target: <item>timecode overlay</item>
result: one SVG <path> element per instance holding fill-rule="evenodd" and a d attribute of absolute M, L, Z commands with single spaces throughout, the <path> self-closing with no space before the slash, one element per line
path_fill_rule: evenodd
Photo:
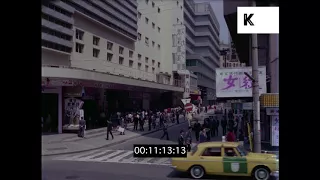
<path fill-rule="evenodd" d="M 133 151 L 134 157 L 160 157 L 158 158 L 165 157 L 187 157 L 187 147 L 174 144 L 170 145 L 166 144 L 156 144 L 158 145 L 152 144 L 136 144 L 135 146 L 134 144 Z"/>

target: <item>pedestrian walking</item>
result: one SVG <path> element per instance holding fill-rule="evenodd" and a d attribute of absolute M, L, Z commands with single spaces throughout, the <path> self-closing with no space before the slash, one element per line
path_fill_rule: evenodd
<path fill-rule="evenodd" d="M 84 138 L 85 138 L 85 134 L 86 122 L 83 117 L 82 117 L 79 122 L 79 129 L 78 136 Z M 78 114 L 76 118 L 79 118 Z"/>
<path fill-rule="evenodd" d="M 179 117 L 180 115 L 177 109 L 176 114 L 177 125 L 178 123 L 179 125 Z"/>
<path fill-rule="evenodd" d="M 218 137 L 219 135 L 219 129 L 220 123 L 218 119 L 215 119 L 216 121 L 215 133 Z"/>
<path fill-rule="evenodd" d="M 196 121 L 193 128 L 195 132 L 196 140 L 199 141 L 199 137 L 201 129 L 201 126 L 199 122 L 198 121 L 197 119 Z"/>
<path fill-rule="evenodd" d="M 133 130 L 137 131 L 138 127 L 139 118 L 137 117 L 140 115 L 136 114 L 135 114 L 133 118 L 134 126 Z"/>
<path fill-rule="evenodd" d="M 178 139 L 178 145 L 182 146 L 185 145 L 184 135 L 184 131 L 182 130 L 180 130 L 180 135 Z"/>
<path fill-rule="evenodd" d="M 191 151 L 192 137 L 192 127 L 189 127 L 188 130 L 185 135 L 185 143 L 187 146 L 187 151 L 190 152 Z"/>
<path fill-rule="evenodd" d="M 222 119 L 221 122 L 222 129 L 223 131 L 223 135 L 226 135 L 227 131 L 226 133 L 227 125 L 227 120 L 226 119 Z"/>
<path fill-rule="evenodd" d="M 152 116 L 150 112 L 147 117 L 148 121 L 148 130 L 151 131 L 152 123 Z"/>
<path fill-rule="evenodd" d="M 235 118 L 235 120 L 233 126 L 233 130 L 235 135 L 237 136 L 238 124 L 239 121 L 238 118 Z"/>
<path fill-rule="evenodd" d="M 206 142 L 207 139 L 206 130 L 207 129 L 203 128 L 200 133 L 199 139 L 200 143 L 205 142 Z"/>
<path fill-rule="evenodd" d="M 215 135 L 216 130 L 215 132 L 216 126 L 216 122 L 215 118 L 211 118 L 210 121 L 211 121 L 210 126 L 210 133 L 211 137 L 214 137 Z"/>
<path fill-rule="evenodd" d="M 107 135 L 106 140 L 109 140 L 109 133 L 111 136 L 113 140 L 114 138 L 114 137 L 112 133 L 112 130 L 113 126 L 112 121 L 108 120 L 110 121 L 107 121 Z"/>
<path fill-rule="evenodd" d="M 160 139 L 162 140 L 166 135 L 166 139 L 169 140 L 168 129 L 167 125 L 168 126 L 169 125 L 165 124 L 163 126 L 163 134 Z"/>
<path fill-rule="evenodd" d="M 232 128 L 230 129 L 229 130 L 229 131 L 226 137 L 226 141 L 231 142 L 235 142 L 236 138 Z"/>
<path fill-rule="evenodd" d="M 144 131 L 144 119 L 142 119 L 146 116 L 142 116 L 138 117 L 139 119 L 140 131 Z"/>
<path fill-rule="evenodd" d="M 243 147 L 244 143 L 244 134 L 241 128 L 239 131 L 239 133 L 238 140 L 241 146 L 242 145 Z"/>
<path fill-rule="evenodd" d="M 207 141 L 210 141 L 210 129 L 208 120 L 210 120 L 208 118 L 204 120 L 203 128 L 205 129 Z"/>

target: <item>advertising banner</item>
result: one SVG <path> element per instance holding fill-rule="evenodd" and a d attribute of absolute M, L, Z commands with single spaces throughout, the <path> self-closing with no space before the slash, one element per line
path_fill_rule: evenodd
<path fill-rule="evenodd" d="M 252 68 L 250 67 L 244 67 L 242 68 L 217 68 L 216 71 L 216 95 L 218 98 L 225 97 L 252 97 L 252 81 L 243 73 L 245 72 L 252 76 Z M 260 94 L 265 93 L 266 93 L 266 68 L 264 67 L 260 67 L 259 70 L 259 84 Z"/>

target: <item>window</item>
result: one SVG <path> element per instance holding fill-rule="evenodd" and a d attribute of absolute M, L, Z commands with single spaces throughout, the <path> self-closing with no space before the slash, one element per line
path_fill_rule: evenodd
<path fill-rule="evenodd" d="M 109 42 L 107 42 L 107 50 L 108 50 L 112 51 L 113 45 L 113 43 Z"/>
<path fill-rule="evenodd" d="M 141 54 L 138 54 L 138 60 L 141 60 L 141 56 L 142 58 Z"/>
<path fill-rule="evenodd" d="M 84 32 L 80 30 L 76 29 L 76 39 L 83 40 Z"/>
<path fill-rule="evenodd" d="M 152 60 L 152 66 L 156 65 L 155 64 L 155 60 Z"/>
<path fill-rule="evenodd" d="M 152 68 L 152 73 L 156 72 L 155 71 L 155 68 L 153 66 Z"/>
<path fill-rule="evenodd" d="M 145 37 L 145 43 L 148 47 L 149 45 L 149 38 L 147 37 Z"/>
<path fill-rule="evenodd" d="M 160 68 L 160 64 L 161 65 L 159 61 L 158 63 L 158 68 Z"/>
<path fill-rule="evenodd" d="M 153 40 L 152 42 L 152 47 L 156 46 L 155 45 L 155 42 Z"/>
<path fill-rule="evenodd" d="M 81 53 L 83 53 L 84 45 L 79 43 L 76 43 L 76 52 Z"/>
<path fill-rule="evenodd" d="M 141 33 L 138 33 L 138 40 L 141 40 Z"/>
<path fill-rule="evenodd" d="M 119 57 L 119 64 L 122 65 L 124 60 L 124 58 L 123 57 Z"/>
<path fill-rule="evenodd" d="M 148 72 L 148 70 L 149 66 L 147 65 L 145 65 L 145 71 Z"/>
<path fill-rule="evenodd" d="M 238 155 L 236 153 L 234 149 L 235 148 L 225 148 L 225 152 L 224 156 L 230 157 L 234 157 Z"/>
<path fill-rule="evenodd" d="M 108 62 L 112 61 L 113 55 L 114 54 L 108 53 L 107 54 L 107 61 L 110 61 Z"/>
<path fill-rule="evenodd" d="M 133 61 L 131 60 L 129 60 L 129 67 L 133 67 Z"/>
<path fill-rule="evenodd" d="M 119 47 L 119 54 L 123 54 L 124 47 L 123 49 L 123 47 Z"/>
<path fill-rule="evenodd" d="M 149 20 L 146 16 L 145 21 L 145 23 L 148 24 Z"/>
<path fill-rule="evenodd" d="M 97 57 L 98 59 L 99 55 L 100 50 L 93 48 L 93 57 Z"/>
<path fill-rule="evenodd" d="M 145 0 L 146 4 L 150 3 L 149 2 L 149 0 Z"/>
<path fill-rule="evenodd" d="M 155 26 L 155 23 L 152 23 L 152 27 L 154 30 Z"/>
<path fill-rule="evenodd" d="M 179 18 L 177 18 L 177 23 L 179 23 Z"/>
<path fill-rule="evenodd" d="M 183 8 L 181 5 L 180 7 L 181 11 Z"/>
<path fill-rule="evenodd" d="M 197 66 L 197 60 L 193 59 L 189 59 L 186 61 L 186 65 L 189 66 Z"/>
<path fill-rule="evenodd" d="M 221 148 L 215 148 L 217 147 L 213 148 L 206 148 L 206 149 L 201 156 L 216 156 L 221 157 Z"/>
<path fill-rule="evenodd" d="M 153 1 L 152 3 L 152 7 L 154 8 L 155 7 L 155 3 Z"/>
<path fill-rule="evenodd" d="M 141 14 L 142 16 L 141 12 L 138 12 L 138 16 L 137 14 L 138 19 L 141 19 Z"/>
<path fill-rule="evenodd" d="M 161 30 L 159 26 L 158 29 L 159 34 Z"/>
<path fill-rule="evenodd" d="M 158 8 L 158 13 L 160 13 L 160 11 L 161 11 L 159 7 Z"/>
<path fill-rule="evenodd" d="M 132 58 L 133 56 L 133 51 L 130 51 L 129 49 L 129 57 Z"/>
<path fill-rule="evenodd" d="M 158 50 L 160 50 L 160 44 L 158 44 Z"/>
<path fill-rule="evenodd" d="M 145 57 L 145 63 L 148 63 L 149 58 L 147 57 Z"/>
<path fill-rule="evenodd" d="M 138 69 L 141 70 L 141 63 L 138 63 Z"/>
<path fill-rule="evenodd" d="M 93 43 L 94 45 L 99 46 L 99 44 L 100 38 L 98 37 L 93 36 Z"/>
<path fill-rule="evenodd" d="M 223 67 L 225 67 L 225 63 L 223 63 Z"/>
<path fill-rule="evenodd" d="M 179 1 L 177 1 L 177 6 L 179 6 Z"/>

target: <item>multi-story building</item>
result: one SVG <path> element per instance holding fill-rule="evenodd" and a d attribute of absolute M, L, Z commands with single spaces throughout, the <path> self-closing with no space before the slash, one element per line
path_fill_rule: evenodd
<path fill-rule="evenodd" d="M 213 101 L 216 99 L 215 94 L 215 87 L 216 89 L 215 80 L 215 68 L 217 68 L 221 65 L 219 60 L 220 56 L 219 33 L 220 29 L 219 24 L 211 6 L 209 2 L 200 3 L 196 3 L 192 0 L 184 0 L 184 23 L 186 31 L 186 39 L 185 43 L 186 47 L 186 63 L 187 69 L 193 72 L 197 75 L 197 82 L 198 86 L 201 91 L 201 95 L 202 101 L 204 105 L 213 104 Z"/>
<path fill-rule="evenodd" d="M 231 44 L 220 43 L 220 68 L 231 68 L 244 67 L 246 66 L 245 63 L 241 63 L 239 59 L 235 49 L 231 47 Z"/>
<path fill-rule="evenodd" d="M 164 13 L 160 3 L 166 3 L 160 1 L 142 0 L 138 1 L 132 0 L 85 0 L 81 1 L 73 0 L 57 0 L 44 2 L 42 6 L 42 77 L 44 108 L 43 117 L 46 131 L 55 131 L 61 133 L 63 129 L 77 128 L 78 120 L 76 116 L 78 108 L 83 108 L 85 117 L 88 123 L 88 128 L 97 127 L 99 123 L 95 125 L 99 113 L 104 112 L 110 113 L 119 110 L 148 109 L 156 105 L 171 106 L 172 92 L 184 92 L 184 88 L 173 84 L 180 85 L 182 83 L 175 83 L 172 73 L 172 58 L 170 52 L 171 45 L 167 44 L 167 39 L 172 39 L 170 31 L 165 29 L 172 26 L 161 19 Z M 45 121 L 50 113 L 51 123 Z M 168 38 L 164 33 L 170 34 Z"/>

